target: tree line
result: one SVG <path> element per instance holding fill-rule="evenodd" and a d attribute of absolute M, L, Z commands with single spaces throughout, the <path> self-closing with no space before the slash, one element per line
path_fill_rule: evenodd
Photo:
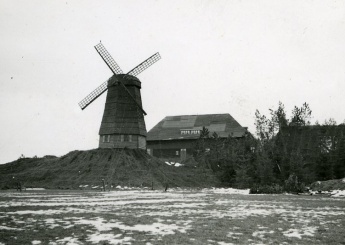
<path fill-rule="evenodd" d="M 202 129 L 199 140 L 195 143 L 194 158 L 206 167 L 212 169 L 224 185 L 239 188 L 250 188 L 253 193 L 278 193 L 283 191 L 298 192 L 303 190 L 305 186 L 319 180 L 325 180 L 345 177 L 345 121 L 338 125 L 334 119 L 325 120 L 322 124 L 318 122 L 311 124 L 312 112 L 308 104 L 304 103 L 301 107 L 294 106 L 289 119 L 283 103 L 279 101 L 277 109 L 269 109 L 269 116 L 263 115 L 256 109 L 255 116 L 255 135 L 246 132 L 244 137 L 240 138 L 229 137 L 225 139 L 220 137 L 215 133 L 210 133 L 206 127 Z"/>

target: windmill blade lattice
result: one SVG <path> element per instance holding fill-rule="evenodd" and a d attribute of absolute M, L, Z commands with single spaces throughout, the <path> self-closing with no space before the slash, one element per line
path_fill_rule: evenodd
<path fill-rule="evenodd" d="M 100 43 L 95 46 L 96 51 L 97 51 L 108 66 L 112 71 L 115 74 L 123 74 L 123 72 L 119 66 L 112 57 L 109 53 L 105 48 L 102 43 Z"/>
<path fill-rule="evenodd" d="M 129 75 L 135 76 L 139 74 L 150 66 L 152 65 L 160 59 L 161 59 L 161 57 L 159 53 L 156 53 L 137 66 L 127 73 Z"/>
<path fill-rule="evenodd" d="M 116 62 L 105 48 L 101 42 L 95 46 L 96 50 L 100 55 L 107 65 L 112 71 L 115 75 L 119 74 L 123 74 L 123 72 Z M 82 100 L 78 104 L 81 108 L 83 110 L 96 99 L 108 89 L 108 80 L 98 87 Z M 129 75 L 136 76 L 159 60 L 161 57 L 159 53 L 156 53 L 144 61 L 127 73 Z M 131 94 L 124 84 L 120 80 L 119 84 L 123 86 L 123 87 L 130 97 L 136 104 L 141 111 L 146 115 L 146 113 L 140 105 L 136 101 Z"/>
<path fill-rule="evenodd" d="M 78 104 L 81 108 L 83 110 L 96 99 L 107 90 L 108 79 L 107 81 L 103 83 L 93 91 L 81 101 Z"/>

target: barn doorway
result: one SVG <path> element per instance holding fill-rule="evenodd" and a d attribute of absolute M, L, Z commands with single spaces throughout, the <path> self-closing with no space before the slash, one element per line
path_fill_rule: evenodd
<path fill-rule="evenodd" d="M 185 160 L 187 156 L 186 151 L 186 149 L 181 149 L 180 152 L 180 157 L 181 161 L 184 161 Z"/>

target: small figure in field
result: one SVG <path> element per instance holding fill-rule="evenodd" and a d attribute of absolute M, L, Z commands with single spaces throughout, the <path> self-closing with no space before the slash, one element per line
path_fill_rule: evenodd
<path fill-rule="evenodd" d="M 17 182 L 17 191 L 21 191 L 20 192 L 22 191 L 22 187 L 21 182 Z"/>

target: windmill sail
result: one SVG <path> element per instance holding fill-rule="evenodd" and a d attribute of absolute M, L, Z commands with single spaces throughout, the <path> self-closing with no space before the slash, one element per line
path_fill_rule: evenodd
<path fill-rule="evenodd" d="M 123 74 L 123 72 L 119 66 L 112 57 L 109 53 L 105 48 L 102 43 L 100 43 L 95 46 L 96 51 L 97 51 L 108 66 L 112 71 L 115 74 Z"/>
<path fill-rule="evenodd" d="M 78 104 L 81 108 L 83 110 L 90 104 L 107 90 L 108 79 L 107 81 L 103 83 L 93 91 L 81 101 Z"/>
<path fill-rule="evenodd" d="M 127 73 L 128 74 L 134 76 L 138 75 L 139 74 L 150 66 L 152 65 L 160 59 L 162 58 L 158 52 L 157 53 L 153 55 L 137 66 Z"/>

